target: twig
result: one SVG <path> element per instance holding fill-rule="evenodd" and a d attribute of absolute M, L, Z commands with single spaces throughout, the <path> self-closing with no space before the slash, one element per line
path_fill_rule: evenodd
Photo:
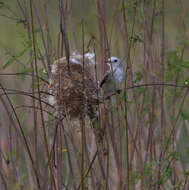
<path fill-rule="evenodd" d="M 56 185 L 54 177 L 53 172 L 50 156 L 48 146 L 47 136 L 46 134 L 45 123 L 43 113 L 42 102 L 41 97 L 40 86 L 38 71 L 37 59 L 36 48 L 35 39 L 34 26 L 33 9 L 33 0 L 30 0 L 30 8 L 31 20 L 32 36 L 32 41 L 34 53 L 35 73 L 36 71 L 37 87 L 39 99 L 40 111 L 40 112 L 42 124 L 43 134 L 44 135 L 45 147 L 48 160 L 48 164 L 50 169 L 50 174 L 54 189 L 56 190 Z"/>

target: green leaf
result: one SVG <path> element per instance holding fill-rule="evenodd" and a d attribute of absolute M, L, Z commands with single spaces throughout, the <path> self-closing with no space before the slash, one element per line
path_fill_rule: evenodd
<path fill-rule="evenodd" d="M 0 1 L 0 7 L 1 9 L 4 5 L 4 2 Z"/>
<path fill-rule="evenodd" d="M 183 62 L 181 65 L 181 67 L 186 68 L 188 69 L 189 67 L 189 61 L 185 61 L 187 62 Z"/>
<path fill-rule="evenodd" d="M 14 63 L 15 58 L 19 58 L 25 54 L 29 49 L 30 51 L 30 49 L 32 45 L 31 41 L 28 41 L 26 46 L 22 51 L 17 54 L 12 56 L 3 66 L 3 70 L 4 69 L 8 67 Z"/>
<path fill-rule="evenodd" d="M 14 63 L 14 58 L 11 57 L 3 66 L 3 69 L 5 69 Z"/>
<path fill-rule="evenodd" d="M 135 35 L 132 37 L 131 38 L 134 42 L 135 44 L 137 42 L 144 43 L 144 40 L 141 39 L 139 35 Z"/>
<path fill-rule="evenodd" d="M 189 120 L 189 115 L 187 111 L 185 110 L 181 110 L 181 116 L 183 119 L 184 120 Z"/>
<path fill-rule="evenodd" d="M 30 56 L 27 62 L 26 61 L 26 65 L 28 65 L 34 60 L 34 56 Z"/>
<path fill-rule="evenodd" d="M 31 47 L 31 43 L 28 43 L 26 47 L 19 53 L 14 57 L 18 58 L 25 54 Z"/>
<path fill-rule="evenodd" d="M 17 153 L 16 149 L 15 148 L 14 150 L 13 148 L 12 153 L 15 157 Z"/>
<path fill-rule="evenodd" d="M 189 46 L 189 41 L 185 39 L 182 39 L 180 42 L 180 44 L 185 46 Z"/>
<path fill-rule="evenodd" d="M 135 72 L 135 82 L 134 80 L 135 83 L 141 81 L 143 77 L 143 73 L 141 72 Z"/>
<path fill-rule="evenodd" d="M 143 118 L 145 117 L 148 112 L 148 109 L 144 107 L 142 110 L 141 114 Z"/>
<path fill-rule="evenodd" d="M 44 80 L 48 81 L 48 77 L 47 73 L 45 73 L 43 68 L 42 67 L 39 71 L 39 75 L 41 79 L 42 78 Z"/>

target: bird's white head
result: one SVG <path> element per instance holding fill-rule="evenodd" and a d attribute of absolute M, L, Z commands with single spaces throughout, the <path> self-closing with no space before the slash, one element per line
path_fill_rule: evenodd
<path fill-rule="evenodd" d="M 121 62 L 119 58 L 115 57 L 112 57 L 108 59 L 107 62 L 108 64 L 113 66 L 114 65 L 119 65 Z"/>
<path fill-rule="evenodd" d="M 112 70 L 113 68 L 113 70 L 118 68 L 121 67 L 122 67 L 121 60 L 117 57 L 110 57 L 107 61 L 107 63 Z"/>

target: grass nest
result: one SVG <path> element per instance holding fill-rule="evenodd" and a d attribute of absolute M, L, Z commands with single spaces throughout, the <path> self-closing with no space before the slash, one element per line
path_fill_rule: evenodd
<path fill-rule="evenodd" d="M 49 102 L 54 105 L 56 110 L 56 114 L 60 113 L 65 116 L 76 117 L 80 116 L 85 110 L 85 113 L 92 117 L 93 113 L 93 109 L 98 103 L 98 82 L 96 78 L 96 70 L 95 55 L 91 53 L 88 53 L 84 55 L 78 55 L 70 56 L 69 63 L 69 68 L 68 63 L 65 57 L 59 59 L 54 62 L 52 66 L 52 71 L 51 69 L 52 75 L 50 81 L 49 89 L 52 96 L 49 97 Z"/>

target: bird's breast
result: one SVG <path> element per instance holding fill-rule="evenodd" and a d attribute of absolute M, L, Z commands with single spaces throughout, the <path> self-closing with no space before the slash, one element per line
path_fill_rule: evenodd
<path fill-rule="evenodd" d="M 115 72 L 114 73 L 114 77 L 116 81 L 116 82 L 120 83 L 123 82 L 124 78 L 124 72 L 122 68 L 117 68 Z"/>

